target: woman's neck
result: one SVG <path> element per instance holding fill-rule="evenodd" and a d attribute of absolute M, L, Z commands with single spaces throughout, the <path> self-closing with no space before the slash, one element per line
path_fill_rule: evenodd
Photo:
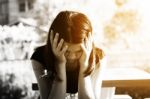
<path fill-rule="evenodd" d="M 73 61 L 69 62 L 71 61 L 67 61 L 66 66 L 66 70 L 69 71 L 74 71 L 78 69 L 79 67 L 79 61 L 77 60 Z"/>

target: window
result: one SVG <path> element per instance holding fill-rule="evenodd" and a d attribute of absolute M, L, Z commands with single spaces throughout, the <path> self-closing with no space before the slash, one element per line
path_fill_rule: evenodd
<path fill-rule="evenodd" d="M 28 2 L 28 6 L 29 10 L 33 8 L 33 6 L 31 2 Z"/>
<path fill-rule="evenodd" d="M 8 0 L 0 0 L 0 25 L 8 24 L 9 19 L 8 18 Z"/>
<path fill-rule="evenodd" d="M 25 12 L 25 2 L 23 2 L 19 4 L 19 11 L 21 12 Z"/>
<path fill-rule="evenodd" d="M 33 6 L 32 2 L 27 0 L 22 0 L 24 1 L 20 1 L 19 4 L 19 11 L 21 12 L 25 12 L 32 9 L 33 7 Z"/>

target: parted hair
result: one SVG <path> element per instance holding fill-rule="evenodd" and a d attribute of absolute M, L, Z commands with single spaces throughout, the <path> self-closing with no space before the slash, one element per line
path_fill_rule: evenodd
<path fill-rule="evenodd" d="M 87 16 L 82 13 L 73 11 L 61 11 L 56 17 L 52 23 L 49 30 L 47 41 L 45 49 L 46 66 L 48 70 L 51 70 L 53 75 L 56 75 L 57 73 L 55 69 L 56 69 L 54 64 L 55 60 L 55 57 L 52 51 L 52 47 L 50 41 L 50 37 L 51 29 L 54 33 L 54 36 L 57 33 L 59 33 L 59 41 L 61 37 L 62 38 L 63 38 L 65 42 L 71 43 L 74 44 L 80 43 L 84 42 L 85 38 L 89 36 L 89 33 L 92 33 L 92 26 L 90 21 Z M 93 47 L 90 55 L 89 62 L 87 70 L 86 69 L 84 73 L 85 75 L 86 76 L 92 73 L 93 70 L 97 68 L 99 68 L 95 65 L 99 63 L 103 56 L 104 55 L 102 50 L 98 48 L 95 47 L 93 42 Z"/>

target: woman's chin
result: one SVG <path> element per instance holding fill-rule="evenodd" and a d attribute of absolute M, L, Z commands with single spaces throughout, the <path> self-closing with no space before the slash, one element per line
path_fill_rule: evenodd
<path fill-rule="evenodd" d="M 66 70 L 71 71 L 76 70 L 79 66 L 79 62 L 76 60 L 67 60 L 66 66 Z"/>

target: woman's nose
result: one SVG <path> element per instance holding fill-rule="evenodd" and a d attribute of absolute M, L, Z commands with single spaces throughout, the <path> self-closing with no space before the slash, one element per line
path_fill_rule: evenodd
<path fill-rule="evenodd" d="M 68 58 L 69 59 L 76 59 L 76 54 L 74 53 L 69 53 Z"/>

